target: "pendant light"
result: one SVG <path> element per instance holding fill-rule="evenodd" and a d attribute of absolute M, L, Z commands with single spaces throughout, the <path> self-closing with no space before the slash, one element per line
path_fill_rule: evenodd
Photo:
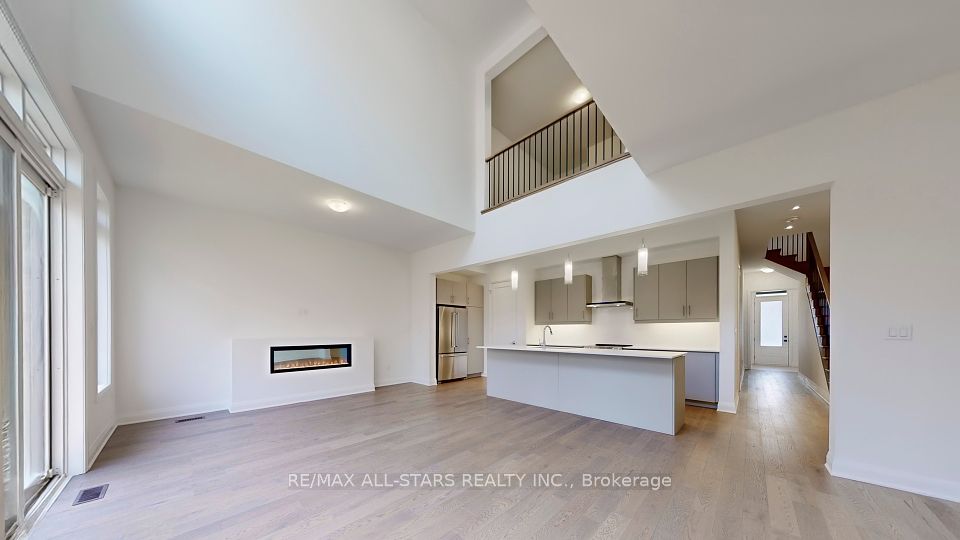
<path fill-rule="evenodd" d="M 568 285 L 573 282 L 573 264 L 572 260 L 568 254 L 564 262 L 564 283 Z"/>
<path fill-rule="evenodd" d="M 642 239 L 641 246 L 637 252 L 637 274 L 640 276 L 644 276 L 648 275 L 648 250 L 646 246 L 644 241 Z"/>
<path fill-rule="evenodd" d="M 517 290 L 519 285 L 519 276 L 518 271 L 515 269 L 511 271 L 511 286 L 512 290 Z"/>

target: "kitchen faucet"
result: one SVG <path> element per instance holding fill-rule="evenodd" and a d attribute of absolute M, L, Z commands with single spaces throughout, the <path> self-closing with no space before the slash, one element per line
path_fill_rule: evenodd
<path fill-rule="evenodd" d="M 551 335 L 553 335 L 553 333 L 552 328 L 548 325 L 546 325 L 543 329 L 542 338 L 540 344 L 541 347 L 544 348 L 546 347 L 546 331 L 549 330 Z"/>

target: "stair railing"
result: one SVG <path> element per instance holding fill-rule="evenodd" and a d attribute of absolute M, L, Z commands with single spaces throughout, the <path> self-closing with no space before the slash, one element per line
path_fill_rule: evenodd
<path fill-rule="evenodd" d="M 596 169 L 630 156 L 623 142 L 592 99 L 556 120 L 520 139 L 486 159 L 487 173 L 487 201 L 485 213 Z"/>
<path fill-rule="evenodd" d="M 830 288 L 829 277 L 822 259 L 812 232 L 807 232 L 805 235 L 807 259 L 811 261 L 811 274 L 815 275 L 824 291 L 828 305 L 830 300 Z"/>

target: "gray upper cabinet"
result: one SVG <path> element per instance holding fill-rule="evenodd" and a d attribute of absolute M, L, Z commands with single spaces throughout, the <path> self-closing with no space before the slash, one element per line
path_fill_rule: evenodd
<path fill-rule="evenodd" d="M 551 286 L 551 301 L 550 322 L 561 322 L 566 320 L 567 312 L 567 290 L 562 278 L 559 278 L 550 280 Z"/>
<path fill-rule="evenodd" d="M 718 256 L 649 266 L 648 276 L 634 276 L 634 318 L 635 322 L 657 321 L 716 320 L 719 314 L 718 303 Z"/>
<path fill-rule="evenodd" d="M 592 301 L 592 277 L 587 275 L 574 276 L 573 284 L 566 285 L 561 278 L 535 281 L 535 323 L 540 325 L 547 324 L 578 323 L 588 323 L 592 321 L 592 310 L 585 305 Z"/>
<path fill-rule="evenodd" d="M 484 303 L 484 287 L 481 285 L 467 284 L 466 295 L 466 305 L 472 307 L 483 307 Z"/>
<path fill-rule="evenodd" d="M 448 304 L 464 306 L 467 304 L 467 283 L 459 282 L 438 278 L 436 281 L 437 292 L 436 301 L 439 304 Z"/>
<path fill-rule="evenodd" d="M 535 281 L 535 324 L 550 324 L 550 320 L 552 297 L 552 285 L 551 280 Z"/>
<path fill-rule="evenodd" d="M 682 261 L 659 265 L 659 320 L 681 320 L 685 318 L 686 314 L 686 261 Z"/>
<path fill-rule="evenodd" d="M 659 266 L 651 264 L 648 268 L 648 274 L 644 276 L 637 275 L 636 268 L 634 268 L 634 321 L 654 321 L 659 320 Z"/>
<path fill-rule="evenodd" d="M 587 304 L 592 302 L 592 276 L 586 275 L 575 275 L 570 285 L 566 286 L 567 292 L 567 303 L 566 322 L 577 323 L 588 323 L 592 322 L 592 309 L 587 307 Z"/>
<path fill-rule="evenodd" d="M 718 257 L 704 258 L 686 261 L 686 282 L 687 311 L 686 318 L 691 319 L 718 319 Z"/>

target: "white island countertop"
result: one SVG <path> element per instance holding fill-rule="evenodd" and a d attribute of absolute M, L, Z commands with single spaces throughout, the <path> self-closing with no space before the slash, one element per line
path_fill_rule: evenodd
<path fill-rule="evenodd" d="M 544 347 L 539 346 L 509 345 L 502 346 L 478 346 L 479 349 L 520 351 L 541 352 L 590 355 L 613 356 L 661 359 L 673 359 L 685 355 L 685 352 L 671 351 L 615 349 L 588 347 L 560 346 L 552 347 L 548 345 Z"/>

